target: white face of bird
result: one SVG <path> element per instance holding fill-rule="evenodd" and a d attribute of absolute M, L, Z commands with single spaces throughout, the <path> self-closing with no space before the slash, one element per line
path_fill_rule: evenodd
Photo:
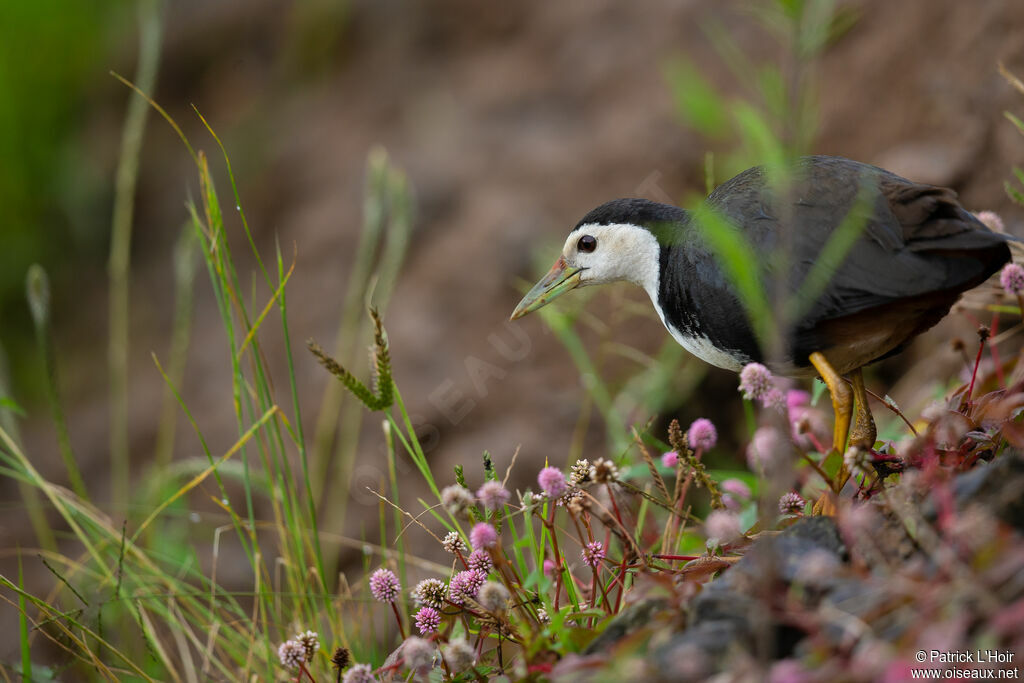
<path fill-rule="evenodd" d="M 586 224 L 579 227 L 568 236 L 561 255 L 569 266 L 580 268 L 580 286 L 611 283 L 624 280 L 638 285 L 651 292 L 656 292 L 660 266 L 660 248 L 654 235 L 647 229 L 627 223 L 603 225 Z"/>
<path fill-rule="evenodd" d="M 624 280 L 641 286 L 654 298 L 657 294 L 660 264 L 660 248 L 654 235 L 644 228 L 630 224 L 585 224 L 574 230 L 567 238 L 561 255 L 550 270 L 526 295 L 512 314 L 513 320 L 545 305 L 565 292 L 580 286 L 610 283 Z"/>

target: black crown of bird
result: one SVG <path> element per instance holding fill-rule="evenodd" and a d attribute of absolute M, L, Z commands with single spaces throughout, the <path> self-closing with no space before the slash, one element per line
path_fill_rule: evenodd
<path fill-rule="evenodd" d="M 756 264 L 765 292 L 795 297 L 826 245 L 852 211 L 861 213 L 860 229 L 820 290 L 781 331 L 778 351 L 767 357 L 736 289 L 688 210 L 637 198 L 611 200 L 589 212 L 573 227 L 554 266 L 525 296 L 510 317 L 515 320 L 575 288 L 625 280 L 645 289 L 667 330 L 681 346 L 712 365 L 736 371 L 751 362 L 763 362 L 775 373 L 792 377 L 820 376 L 829 389 L 835 414 L 833 448 L 842 454 L 847 445 L 872 449 L 877 435 L 862 378 L 863 366 L 901 351 L 911 340 L 944 318 L 962 293 L 981 284 L 1012 258 L 1007 242 L 1017 238 L 993 232 L 960 205 L 954 190 L 916 183 L 879 168 L 840 157 L 814 156 L 800 158 L 784 171 L 785 184 L 772 183 L 764 167 L 750 168 L 721 185 L 707 199 L 707 206 L 730 223 L 760 256 L 786 248 L 785 272 L 779 272 L 769 257 Z"/>

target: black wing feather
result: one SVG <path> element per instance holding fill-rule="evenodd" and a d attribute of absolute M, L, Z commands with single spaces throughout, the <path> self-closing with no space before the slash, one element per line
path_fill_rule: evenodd
<path fill-rule="evenodd" d="M 851 210 L 855 210 L 863 182 L 875 195 L 867 210 L 863 231 L 839 264 L 833 264 L 834 271 L 825 289 L 796 326 L 808 330 L 820 322 L 883 305 L 891 301 L 939 291 L 964 290 L 977 285 L 1009 260 L 1008 236 L 992 232 L 959 205 L 954 191 L 911 182 L 879 168 L 836 157 L 807 157 L 797 170 L 791 202 L 784 206 L 768 191 L 763 172 L 755 167 L 722 186 L 708 199 L 740 226 L 760 250 L 778 248 L 785 219 L 793 233 L 791 244 L 794 260 L 786 283 L 789 295 L 798 291 L 829 239 Z M 773 282 L 772 273 L 766 268 L 765 283 Z M 753 221 L 749 215 L 765 216 Z M 755 201 L 760 211 L 751 211 Z"/>

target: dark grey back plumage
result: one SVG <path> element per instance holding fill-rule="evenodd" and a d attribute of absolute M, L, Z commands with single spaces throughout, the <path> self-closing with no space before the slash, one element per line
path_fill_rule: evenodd
<path fill-rule="evenodd" d="M 828 348 L 840 327 L 836 321 L 903 302 L 922 302 L 911 310 L 922 310 L 916 335 L 939 320 L 960 293 L 981 283 L 1011 258 L 1005 235 L 991 232 L 960 205 L 953 190 L 915 183 L 876 167 L 837 157 L 816 156 L 801 159 L 792 171 L 790 190 L 782 199 L 770 191 L 762 167 L 751 168 L 722 184 L 706 201 L 738 227 L 764 260 L 750 267 L 757 267 L 771 301 L 775 301 L 773 286 L 781 282 L 786 298 L 798 291 L 826 243 L 852 209 L 862 208 L 863 230 L 834 270 L 830 281 L 786 332 L 788 362 L 805 367 L 808 353 Z M 661 277 L 658 301 L 668 321 L 687 335 L 704 337 L 742 362 L 763 359 L 738 297 L 685 210 L 636 198 L 612 201 L 590 212 L 579 224 L 633 223 L 653 231 L 661 247 Z M 790 258 L 781 279 L 767 257 L 782 248 Z M 857 202 L 863 187 L 867 201 Z"/>

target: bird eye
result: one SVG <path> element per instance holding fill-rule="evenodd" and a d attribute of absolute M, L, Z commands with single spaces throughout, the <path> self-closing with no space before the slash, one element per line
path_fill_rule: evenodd
<path fill-rule="evenodd" d="M 578 240 L 577 247 L 578 251 L 588 253 L 593 252 L 597 246 L 597 242 L 596 238 L 590 235 L 584 235 Z"/>

